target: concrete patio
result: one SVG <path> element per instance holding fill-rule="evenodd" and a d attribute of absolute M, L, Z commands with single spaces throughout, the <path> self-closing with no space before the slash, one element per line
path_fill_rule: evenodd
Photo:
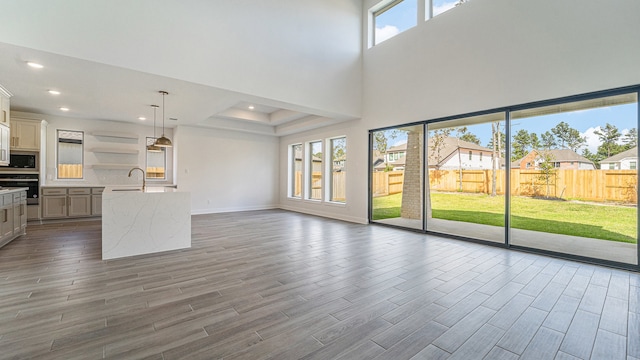
<path fill-rule="evenodd" d="M 511 229 L 511 244 L 520 246 L 605 260 L 629 264 L 638 264 L 637 244 L 636 244 L 549 233 L 517 229 Z M 493 242 L 504 243 L 504 228 L 495 226 L 430 218 L 427 222 L 429 231 L 466 237 Z M 386 224 L 414 229 L 422 229 L 422 220 L 402 218 L 390 218 L 376 221 L 378 223 Z"/>

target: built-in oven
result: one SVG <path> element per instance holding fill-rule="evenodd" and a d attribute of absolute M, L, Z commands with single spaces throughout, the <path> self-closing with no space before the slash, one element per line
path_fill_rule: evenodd
<path fill-rule="evenodd" d="M 12 174 L 2 173 L 0 176 L 0 187 L 4 188 L 23 187 L 28 188 L 27 193 L 27 205 L 39 204 L 39 183 L 38 174 Z"/>
<path fill-rule="evenodd" d="M 0 171 L 4 170 L 11 171 L 32 171 L 37 172 L 39 163 L 38 159 L 39 153 L 37 152 L 28 152 L 10 151 L 10 164 L 6 167 L 1 167 Z"/>

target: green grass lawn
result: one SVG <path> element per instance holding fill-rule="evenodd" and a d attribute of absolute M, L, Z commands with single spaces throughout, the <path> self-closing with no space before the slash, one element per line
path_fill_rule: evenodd
<path fill-rule="evenodd" d="M 514 228 L 624 242 L 636 243 L 636 219 L 637 215 L 635 207 L 592 204 L 568 201 L 537 199 L 526 197 L 513 197 L 511 205 L 511 223 Z M 493 197 L 483 194 L 438 193 L 434 191 L 431 195 L 433 218 L 499 226 L 504 226 L 504 196 L 497 196 Z M 402 193 L 373 199 L 373 220 L 399 217 Z"/>

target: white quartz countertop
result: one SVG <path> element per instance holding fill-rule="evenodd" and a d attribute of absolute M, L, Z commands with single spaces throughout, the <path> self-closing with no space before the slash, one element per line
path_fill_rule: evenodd
<path fill-rule="evenodd" d="M 29 189 L 26 187 L 1 187 L 0 190 L 0 195 L 1 195 L 18 192 L 22 191 L 26 191 Z"/>
<path fill-rule="evenodd" d="M 183 192 L 174 187 L 156 186 L 146 187 L 143 192 L 141 187 L 129 186 L 105 186 L 103 194 L 108 193 L 134 193 L 132 194 L 138 193 L 166 193 Z"/>

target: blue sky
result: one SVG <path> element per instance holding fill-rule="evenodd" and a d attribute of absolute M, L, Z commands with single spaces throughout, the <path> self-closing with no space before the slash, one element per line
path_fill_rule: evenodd
<path fill-rule="evenodd" d="M 544 132 L 549 131 L 559 123 L 563 121 L 569 124 L 569 126 L 578 130 L 587 140 L 587 145 L 579 150 L 580 154 L 585 147 L 594 153 L 600 144 L 599 137 L 592 132 L 603 127 L 608 123 L 615 126 L 624 134 L 630 129 L 636 127 L 636 123 L 638 114 L 638 103 L 629 104 L 582 110 L 527 118 L 517 119 L 512 121 L 512 136 L 517 133 L 519 129 L 524 129 L 531 133 L 535 133 L 540 136 Z M 491 138 L 491 124 L 488 123 L 467 126 L 469 132 L 475 134 L 481 141 L 481 146 L 487 146 Z M 394 139 L 389 139 L 389 145 L 392 146 L 406 142 L 406 135 L 400 134 Z M 504 126 L 502 130 L 504 133 Z"/>
<path fill-rule="evenodd" d="M 404 0 L 403 2 L 395 6 L 391 9 L 376 17 L 376 31 L 375 38 L 377 44 L 402 32 L 416 25 L 418 17 L 417 10 L 417 0 Z M 454 7 L 458 0 L 433 0 L 433 16 L 436 16 Z M 419 17 L 423 19 L 424 15 Z"/>

